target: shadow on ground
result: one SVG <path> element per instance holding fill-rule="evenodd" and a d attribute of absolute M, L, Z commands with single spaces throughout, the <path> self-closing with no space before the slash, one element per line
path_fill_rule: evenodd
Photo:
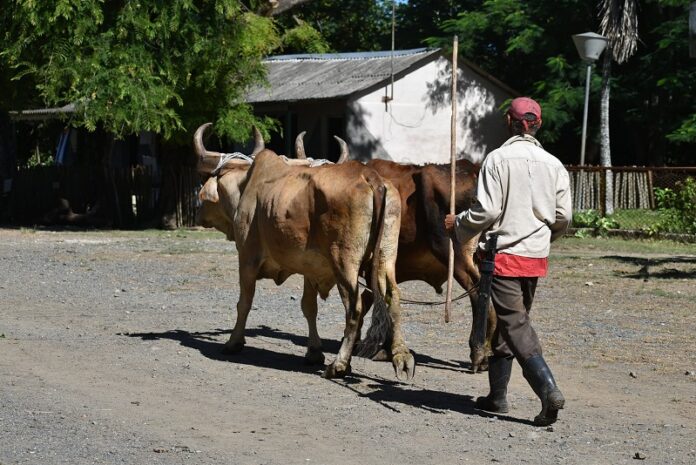
<path fill-rule="evenodd" d="M 602 256 L 600 259 L 613 260 L 641 267 L 634 273 L 619 273 L 620 276 L 635 279 L 696 279 L 696 257 L 692 256 L 677 256 L 671 257 L 649 258 L 625 256 L 608 255 L 610 256 Z M 672 264 L 695 265 L 689 269 L 666 268 L 666 266 Z"/>
<path fill-rule="evenodd" d="M 500 415 L 496 415 L 476 409 L 472 396 L 420 388 L 407 384 L 363 374 L 352 373 L 344 378 L 330 381 L 352 391 L 358 396 L 367 398 L 392 411 L 399 411 L 398 405 L 406 405 L 431 412 L 442 413 L 447 411 L 490 418 L 531 425 L 531 421 Z M 218 341 L 219 336 L 230 334 L 230 330 L 216 329 L 212 331 L 200 332 L 190 332 L 183 330 L 172 330 L 163 332 L 119 333 L 119 335 L 146 340 L 155 340 L 166 339 L 179 342 L 183 346 L 196 350 L 209 359 L 283 371 L 320 374 L 324 367 L 306 365 L 303 356 L 278 352 L 264 348 L 253 347 L 247 343 L 242 352 L 230 355 L 223 352 L 224 343 Z M 245 338 L 263 337 L 288 341 L 306 348 L 307 338 L 263 326 L 247 330 Z M 419 366 L 465 373 L 467 369 L 466 363 L 446 361 L 420 354 L 414 354 Z M 341 341 L 332 340 L 323 340 L 325 352 L 337 353 Z M 355 387 L 369 388 L 371 392 L 364 392 Z"/>

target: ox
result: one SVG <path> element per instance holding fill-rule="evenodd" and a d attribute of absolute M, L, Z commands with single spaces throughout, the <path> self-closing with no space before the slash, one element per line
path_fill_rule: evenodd
<path fill-rule="evenodd" d="M 304 161 L 287 162 L 270 150 L 262 150 L 255 156 L 253 164 L 243 161 L 222 162 L 222 154 L 205 150 L 201 135 L 210 124 L 205 124 L 195 132 L 194 143 L 199 158 L 198 171 L 209 178 L 201 192 L 203 202 L 199 216 L 200 224 L 218 229 L 235 242 L 239 257 L 240 294 L 237 306 L 237 320 L 225 348 L 229 353 L 243 349 L 246 320 L 254 297 L 256 279 L 270 278 L 280 285 L 292 274 L 304 275 L 302 309 L 309 326 L 308 360 L 322 363 L 321 342 L 316 329 L 317 295 L 325 299 L 333 285 L 337 286 L 346 311 L 346 325 L 341 346 L 334 362 L 327 366 L 324 375 L 329 378 L 343 376 L 349 372 L 351 355 L 359 336 L 363 307 L 359 294 L 358 276 L 368 271 L 375 302 L 371 326 L 362 345 L 363 355 L 373 354 L 386 345 L 392 356 L 392 361 L 397 377 L 413 378 L 416 362 L 406 345 L 401 331 L 400 306 L 395 267 L 400 219 L 400 202 L 397 190 L 373 170 L 354 160 L 343 164 L 311 167 Z"/>
<path fill-rule="evenodd" d="M 371 167 L 384 178 L 392 182 L 399 192 L 401 203 L 401 221 L 396 269 L 396 278 L 398 283 L 411 280 L 425 281 L 436 289 L 439 294 L 442 290 L 442 284 L 447 281 L 449 242 L 450 237 L 444 230 L 444 217 L 449 211 L 450 183 L 450 165 L 407 165 L 385 160 L 374 159 L 368 162 L 367 166 Z M 455 264 L 454 277 L 462 288 L 468 290 L 472 309 L 477 308 L 478 292 L 475 286 L 480 277 L 473 255 L 479 238 L 475 238 L 463 245 L 454 239 Z M 456 164 L 456 181 L 455 208 L 457 212 L 468 209 L 474 201 L 479 167 L 467 160 L 459 160 Z M 476 323 L 472 324 L 469 341 L 472 372 L 487 368 L 487 355 L 490 350 L 490 342 L 496 326 L 496 317 L 493 309 L 490 305 L 487 312 L 479 313 L 487 316 L 486 342 L 483 347 L 475 341 L 474 330 Z M 295 144 L 298 158 L 306 157 L 300 133 Z M 363 296 L 363 307 L 369 308 L 371 295 L 366 292 Z M 475 319 L 478 312 L 472 312 Z"/>

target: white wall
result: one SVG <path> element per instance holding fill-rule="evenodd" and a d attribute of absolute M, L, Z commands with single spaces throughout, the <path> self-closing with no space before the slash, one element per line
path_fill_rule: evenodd
<path fill-rule="evenodd" d="M 384 96 L 392 92 L 389 86 L 349 101 L 347 132 L 352 157 L 361 159 L 382 158 L 408 163 L 448 163 L 450 158 L 451 94 L 451 71 L 447 60 L 441 57 L 394 82 L 394 100 L 386 104 L 382 101 Z M 502 114 L 497 108 L 511 95 L 505 90 L 475 72 L 465 65 L 460 65 L 458 76 L 458 105 L 457 146 L 458 158 L 468 158 L 475 162 L 480 162 L 486 153 L 496 148 L 508 138 Z"/>

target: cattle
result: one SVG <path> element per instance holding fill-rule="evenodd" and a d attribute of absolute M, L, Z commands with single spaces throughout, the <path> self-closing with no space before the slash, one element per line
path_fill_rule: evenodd
<path fill-rule="evenodd" d="M 399 164 L 391 161 L 375 159 L 366 164 L 394 184 L 400 194 L 402 211 L 396 274 L 398 283 L 411 280 L 425 281 L 440 292 L 447 279 L 450 235 L 444 230 L 444 216 L 449 213 L 450 183 L 450 165 L 429 164 L 421 166 Z M 454 278 L 462 288 L 469 290 L 469 298 L 473 310 L 478 304 L 478 292 L 475 285 L 480 277 L 474 258 L 478 237 L 462 244 L 454 238 Z M 478 167 L 467 160 L 457 160 L 456 167 L 455 211 L 460 212 L 469 208 L 474 201 L 478 171 Z M 472 324 L 469 341 L 472 372 L 487 368 L 487 355 L 490 350 L 490 342 L 496 326 L 496 317 L 493 309 L 490 305 L 487 314 L 487 325 L 486 344 L 482 347 L 475 342 L 474 333 L 476 322 Z"/>
<path fill-rule="evenodd" d="M 301 306 L 309 325 L 308 360 L 323 362 L 320 339 L 316 330 L 317 294 L 325 300 L 333 286 L 337 287 L 346 310 L 346 325 L 341 346 L 334 362 L 327 366 L 323 376 L 330 378 L 343 376 L 349 372 L 352 352 L 358 339 L 363 310 L 358 287 L 358 277 L 369 270 L 370 286 L 376 300 L 370 328 L 362 345 L 363 355 L 370 355 L 385 346 L 392 353 L 392 363 L 398 378 L 413 378 L 416 362 L 405 343 L 401 330 L 400 302 L 395 269 L 400 219 L 400 201 L 397 189 L 373 170 L 356 161 L 311 167 L 303 160 L 285 160 L 272 151 L 264 149 L 257 153 L 251 165 L 248 160 L 224 161 L 222 154 L 205 150 L 202 139 L 207 123 L 195 131 L 194 144 L 199 158 L 198 171 L 209 178 L 201 192 L 203 202 L 199 215 L 200 224 L 218 229 L 235 242 L 239 259 L 240 294 L 237 306 L 237 319 L 230 338 L 225 345 L 226 351 L 235 353 L 243 348 L 245 324 L 254 296 L 256 279 L 270 278 L 280 285 L 292 274 L 304 275 L 304 288 Z"/>
<path fill-rule="evenodd" d="M 398 283 L 411 280 L 425 281 L 438 291 L 442 292 L 442 284 L 446 282 L 448 270 L 449 236 L 444 229 L 444 217 L 449 211 L 450 185 L 450 164 L 413 165 L 378 159 L 367 161 L 367 166 L 373 169 L 397 188 L 401 201 L 401 221 L 396 269 L 396 278 Z M 469 298 L 473 310 L 478 304 L 478 292 L 476 288 L 480 275 L 474 260 L 478 237 L 464 244 L 460 243 L 454 237 L 455 266 L 454 277 L 460 286 L 469 291 Z M 461 159 L 456 162 L 456 178 L 455 211 L 460 212 L 469 208 L 474 201 L 479 167 L 468 160 Z M 471 367 L 473 372 L 486 369 L 491 338 L 496 326 L 496 318 L 493 307 L 488 305 L 486 341 L 483 347 L 474 338 L 475 322 L 473 323 L 469 338 Z M 306 155 L 300 138 L 295 144 L 298 158 Z M 364 307 L 369 308 L 370 293 L 365 293 L 363 300 Z M 475 318 L 478 312 L 472 312 Z"/>

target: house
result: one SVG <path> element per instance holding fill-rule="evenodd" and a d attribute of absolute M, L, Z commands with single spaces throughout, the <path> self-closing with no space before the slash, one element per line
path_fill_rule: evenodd
<path fill-rule="evenodd" d="M 363 160 L 379 158 L 408 163 L 446 163 L 450 160 L 451 132 L 451 63 L 440 49 L 421 49 L 397 51 L 274 56 L 266 59 L 269 86 L 254 89 L 247 97 L 247 102 L 253 104 L 256 114 L 274 117 L 282 123 L 284 137 L 277 136 L 267 145 L 280 153 L 294 154 L 294 139 L 299 132 L 306 131 L 305 145 L 308 156 L 336 159 L 340 149 L 331 136 L 336 135 L 347 140 L 352 158 Z M 515 91 L 466 60 L 461 60 L 458 69 L 457 155 L 478 162 L 491 150 L 508 138 L 500 107 L 505 101 L 518 95 Z"/>

